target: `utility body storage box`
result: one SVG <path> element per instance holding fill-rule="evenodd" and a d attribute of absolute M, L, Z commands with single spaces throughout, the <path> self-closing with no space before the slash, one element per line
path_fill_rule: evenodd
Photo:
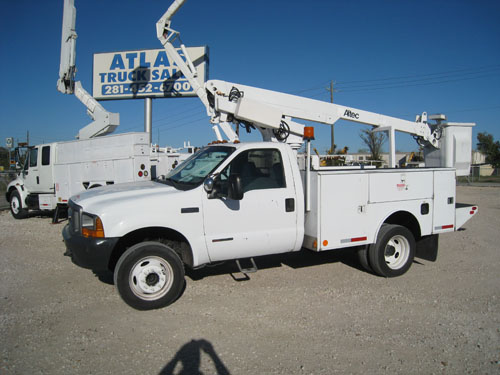
<path fill-rule="evenodd" d="M 420 236 L 455 231 L 456 225 L 455 169 L 451 168 L 397 169 L 343 169 L 339 170 L 322 168 L 316 171 L 311 171 L 311 196 L 310 211 L 306 213 L 304 247 L 317 251 L 348 247 L 374 243 L 381 225 L 391 216 L 398 217 L 394 221 L 408 220 L 418 223 Z"/>

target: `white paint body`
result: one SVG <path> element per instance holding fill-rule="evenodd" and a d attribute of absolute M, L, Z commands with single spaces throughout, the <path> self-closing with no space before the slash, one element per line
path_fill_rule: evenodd
<path fill-rule="evenodd" d="M 144 132 L 135 132 L 88 139 L 38 145 L 34 147 L 30 153 L 32 160 L 28 160 L 23 170 L 14 181 L 7 186 L 7 193 L 16 188 L 20 195 L 22 207 L 44 210 L 54 210 L 58 204 L 66 204 L 71 196 L 90 188 L 127 182 L 150 180 L 155 174 L 159 176 L 168 172 L 176 162 L 180 162 L 181 154 L 158 152 L 149 145 L 149 134 Z M 38 197 L 38 205 L 28 207 L 26 199 L 29 195 Z"/>
<path fill-rule="evenodd" d="M 450 168 L 408 169 L 336 169 L 315 167 L 314 162 L 310 174 L 311 208 L 306 214 L 304 188 L 305 170 L 300 170 L 295 151 L 287 144 L 267 142 L 224 145 L 234 148 L 234 152 L 213 171 L 206 171 L 207 175 L 217 176 L 240 155 L 247 150 L 277 149 L 281 156 L 286 187 L 248 190 L 241 200 L 210 197 L 202 184 L 190 190 L 184 191 L 156 182 L 148 182 L 116 185 L 87 191 L 70 199 L 86 213 L 99 216 L 103 224 L 105 236 L 121 238 L 133 232 L 149 228 L 161 228 L 177 232 L 185 238 L 190 248 L 194 267 L 215 261 L 244 258 L 299 250 L 303 247 L 317 251 L 374 243 L 381 225 L 392 215 L 402 213 L 413 217 L 422 236 L 456 230 L 478 211 L 468 207 L 466 211 L 455 208 L 455 170 Z M 292 209 L 286 208 L 291 199 L 294 204 Z"/>

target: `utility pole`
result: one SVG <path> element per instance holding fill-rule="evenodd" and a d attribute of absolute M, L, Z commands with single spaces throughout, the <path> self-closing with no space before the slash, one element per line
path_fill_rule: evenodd
<path fill-rule="evenodd" d="M 331 143 L 330 154 L 334 155 L 335 147 L 334 128 L 334 124 L 332 124 L 331 127 Z M 330 92 L 330 102 L 333 104 L 334 83 L 333 81 L 333 79 L 330 83 L 330 84 L 329 88 L 325 88 Z"/>

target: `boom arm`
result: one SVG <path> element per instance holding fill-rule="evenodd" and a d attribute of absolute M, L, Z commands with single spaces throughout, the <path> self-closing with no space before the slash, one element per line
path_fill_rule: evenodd
<path fill-rule="evenodd" d="M 211 80 L 206 83 L 207 91 L 213 94 L 213 111 L 218 114 L 232 117 L 233 119 L 252 123 L 260 128 L 269 129 L 276 131 L 283 127 L 283 120 L 289 125 L 291 134 L 302 138 L 303 132 L 303 126 L 290 120 L 294 118 L 331 125 L 340 119 L 360 123 L 387 130 L 404 132 L 416 136 L 421 142 L 430 144 L 437 148 L 439 137 L 439 133 L 427 124 L 427 117 L 425 113 L 414 122 L 349 107 L 269 90 L 222 81 Z"/>
<path fill-rule="evenodd" d="M 425 146 L 428 155 L 432 155 L 432 151 L 441 147 L 447 151 L 435 157 L 438 165 L 449 167 L 456 163 L 458 148 L 466 152 L 470 148 L 472 123 L 462 124 L 441 122 L 446 117 L 430 118 L 438 121 L 436 124 L 428 124 L 427 112 L 417 117 L 415 122 L 335 104 L 283 93 L 217 80 L 209 80 L 202 88 L 196 80 L 195 71 L 186 52 L 184 53 L 187 64 L 172 46 L 171 39 L 175 39 L 179 33 L 170 28 L 171 18 L 179 9 L 186 0 L 175 0 L 157 24 L 157 36 L 164 46 L 169 56 L 174 60 L 196 91 L 206 108 L 218 137 L 221 138 L 216 125 L 220 125 L 231 142 L 238 138 L 230 123 L 245 125 L 247 129 L 256 128 L 261 132 L 264 140 L 287 142 L 297 149 L 303 143 L 304 125 L 293 121 L 297 119 L 331 125 L 340 119 L 372 126 L 377 131 L 387 131 L 389 135 L 390 151 L 390 166 L 395 168 L 395 131 L 411 134 L 421 146 Z M 463 172 L 468 174 L 467 168 L 462 168 Z M 447 139 L 439 140 L 442 136 Z"/>
<path fill-rule="evenodd" d="M 111 133 L 119 126 L 119 114 L 106 111 L 82 86 L 80 82 L 75 82 L 76 68 L 75 62 L 76 58 L 76 41 L 77 35 L 75 30 L 76 20 L 76 9 L 74 5 L 74 0 L 64 0 L 60 64 L 59 76 L 57 87 L 60 92 L 67 94 L 73 94 L 86 106 L 88 115 L 92 118 L 93 122 L 81 129 L 76 137 L 82 139 L 86 139 Z"/>
<path fill-rule="evenodd" d="M 426 121 L 426 114 L 422 115 L 419 120 L 414 122 L 315 100 L 273 91 L 216 80 L 208 81 L 203 88 L 196 79 L 196 71 L 186 52 L 183 43 L 180 48 L 184 51 L 185 62 L 171 43 L 178 37 L 179 33 L 170 28 L 171 19 L 184 4 L 186 0 L 175 0 L 156 24 L 157 36 L 170 58 L 172 58 L 193 87 L 207 110 L 213 124 L 219 125 L 231 141 L 239 139 L 229 123 L 234 122 L 256 127 L 262 132 L 264 140 L 285 140 L 289 143 L 296 144 L 302 143 L 304 125 L 293 122 L 292 118 L 328 124 L 333 124 L 340 119 L 362 123 L 393 132 L 400 131 L 414 135 L 422 141 L 437 147 L 438 140 L 437 133 L 432 131 Z"/>
<path fill-rule="evenodd" d="M 178 32 L 170 28 L 171 22 L 171 17 L 180 9 L 186 0 L 175 0 L 164 14 L 159 20 L 156 25 L 157 37 L 164 47 L 168 56 L 172 59 L 189 82 L 207 110 L 207 115 L 214 118 L 213 107 L 210 105 L 205 87 L 201 85 L 196 78 L 197 74 L 196 70 L 185 48 L 184 44 L 180 43 L 180 47 L 184 56 L 184 60 L 172 43 L 180 36 Z M 214 130 L 219 140 L 223 140 L 217 126 L 218 124 L 231 142 L 239 138 L 232 128 L 230 124 L 226 119 L 222 120 L 220 119 L 214 123 Z"/>

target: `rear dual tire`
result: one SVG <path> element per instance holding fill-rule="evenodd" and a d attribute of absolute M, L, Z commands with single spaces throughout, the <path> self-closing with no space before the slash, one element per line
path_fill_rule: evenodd
<path fill-rule="evenodd" d="M 405 227 L 397 225 L 387 224 L 383 224 L 378 234 L 376 243 L 367 246 L 358 251 L 358 259 L 365 270 L 372 271 L 379 276 L 388 277 L 396 277 L 402 275 L 408 271 L 414 259 L 415 254 L 416 244 L 413 234 Z"/>

